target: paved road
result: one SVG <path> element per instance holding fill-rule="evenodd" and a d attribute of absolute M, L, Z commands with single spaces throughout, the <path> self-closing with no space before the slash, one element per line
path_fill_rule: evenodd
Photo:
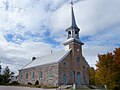
<path fill-rule="evenodd" d="M 25 87 L 21 87 L 11 86 L 0 86 L 0 90 L 57 90 L 55 89 L 48 89 L 36 88 Z"/>

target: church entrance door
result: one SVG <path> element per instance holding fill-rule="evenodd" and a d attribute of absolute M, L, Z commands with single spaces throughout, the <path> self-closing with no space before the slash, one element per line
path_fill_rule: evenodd
<path fill-rule="evenodd" d="M 63 84 L 66 85 L 67 83 L 66 74 L 64 74 L 63 77 Z"/>
<path fill-rule="evenodd" d="M 77 72 L 77 78 L 76 82 L 77 80 L 77 85 L 80 85 L 81 83 L 81 79 L 80 72 Z"/>

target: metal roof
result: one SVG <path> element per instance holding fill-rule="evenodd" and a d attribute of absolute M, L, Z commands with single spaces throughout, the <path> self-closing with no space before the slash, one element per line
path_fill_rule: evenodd
<path fill-rule="evenodd" d="M 69 54 L 71 50 L 66 50 L 68 51 L 62 50 L 60 51 L 46 55 L 46 56 L 39 57 L 34 60 L 30 62 L 21 69 L 25 69 L 38 66 L 48 64 L 55 63 L 56 61 L 56 63 L 62 60 Z"/>
<path fill-rule="evenodd" d="M 76 24 L 74 13 L 72 4 L 71 6 L 71 27 L 76 28 L 78 28 Z"/>

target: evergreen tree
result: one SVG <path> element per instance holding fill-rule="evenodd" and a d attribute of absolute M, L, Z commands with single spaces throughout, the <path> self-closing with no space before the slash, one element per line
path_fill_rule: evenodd
<path fill-rule="evenodd" d="M 6 66 L 4 71 L 3 72 L 3 76 L 2 74 L 3 78 L 3 83 L 4 85 L 8 83 L 9 83 L 10 79 L 9 80 L 10 74 L 10 70 L 8 66 Z"/>
<path fill-rule="evenodd" d="M 0 84 L 5 85 L 8 83 L 9 83 L 10 79 L 10 76 L 14 74 L 13 71 L 12 73 L 7 65 L 4 70 L 2 75 L 0 77 L 0 82 L 1 80 Z"/>

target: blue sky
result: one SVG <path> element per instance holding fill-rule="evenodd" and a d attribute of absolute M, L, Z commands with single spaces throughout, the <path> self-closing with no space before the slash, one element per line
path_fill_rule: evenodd
<path fill-rule="evenodd" d="M 24 66 L 24 65 L 30 61 L 32 56 L 42 56 L 48 54 L 52 51 L 54 52 L 60 50 L 65 48 L 63 47 L 61 43 L 65 41 L 67 38 L 65 30 L 67 28 L 70 26 L 70 7 L 69 0 L 0 0 L 0 59 L 2 63 L 2 67 L 9 66 L 12 71 L 18 72 L 17 70 Z M 97 57 L 98 53 L 102 54 L 113 51 L 115 48 L 120 47 L 120 9 L 119 11 L 120 5 L 120 0 L 73 0 L 75 4 L 74 5 L 74 9 L 76 21 L 77 24 L 80 29 L 80 40 L 86 44 L 83 47 L 83 54 L 88 62 L 91 66 L 95 67 L 95 64 L 98 59 Z"/>

